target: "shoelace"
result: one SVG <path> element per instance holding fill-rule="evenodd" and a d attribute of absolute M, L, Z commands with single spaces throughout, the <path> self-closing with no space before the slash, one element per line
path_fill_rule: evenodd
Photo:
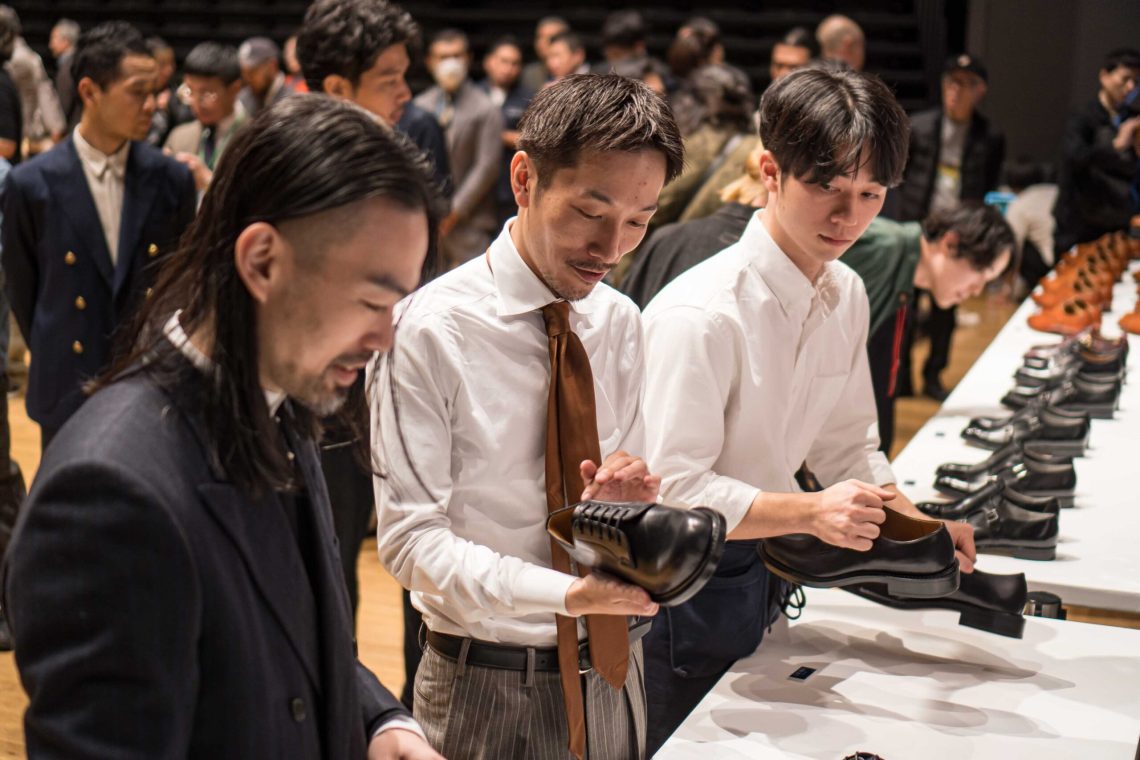
<path fill-rule="evenodd" d="M 594 503 L 583 508 L 579 516 L 573 520 L 573 529 L 589 537 L 612 542 L 625 548 L 627 540 L 625 533 L 619 528 L 624 521 L 633 511 L 628 507 L 616 504 L 600 503 Z"/>

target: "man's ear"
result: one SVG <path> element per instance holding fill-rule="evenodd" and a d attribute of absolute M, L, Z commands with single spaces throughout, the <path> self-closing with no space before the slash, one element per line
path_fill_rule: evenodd
<path fill-rule="evenodd" d="M 955 230 L 949 230 L 942 236 L 941 243 L 941 247 L 946 254 L 952 258 L 957 258 L 960 240 L 960 234 Z"/>
<path fill-rule="evenodd" d="M 229 97 L 236 97 L 244 85 L 243 79 L 239 78 L 226 87 Z"/>
<path fill-rule="evenodd" d="M 510 164 L 510 178 L 512 193 L 519 208 L 527 208 L 531 204 L 537 183 L 537 175 L 532 161 L 526 152 L 520 150 L 515 153 Z"/>
<path fill-rule="evenodd" d="M 761 154 L 759 159 L 760 179 L 763 185 L 767 188 L 769 195 L 778 192 L 781 175 L 781 170 L 774 156 L 770 150 L 764 150 Z"/>
<path fill-rule="evenodd" d="M 83 77 L 77 85 L 77 91 L 85 107 L 91 104 L 96 94 L 102 92 L 101 88 L 89 77 Z"/>
<path fill-rule="evenodd" d="M 264 304 L 268 298 L 281 267 L 282 239 L 278 230 L 267 222 L 256 222 L 246 227 L 239 235 L 234 245 L 234 261 L 237 272 L 251 296 L 257 303 Z"/>
<path fill-rule="evenodd" d="M 341 100 L 350 101 L 354 98 L 355 89 L 346 77 L 335 74 L 328 74 L 322 82 L 322 88 L 324 93 L 332 97 Z"/>

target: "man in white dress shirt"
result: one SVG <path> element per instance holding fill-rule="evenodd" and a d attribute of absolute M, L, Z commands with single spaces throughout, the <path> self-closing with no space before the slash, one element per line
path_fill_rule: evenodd
<path fill-rule="evenodd" d="M 644 756 L 645 713 L 637 626 L 626 639 L 627 621 L 619 617 L 624 680 L 603 679 L 599 660 L 616 653 L 598 646 L 590 627 L 590 647 L 579 647 L 582 625 L 570 643 L 583 652 L 581 672 L 558 672 L 556 617 L 571 618 L 653 615 L 657 609 L 643 590 L 590 574 L 581 577 L 552 569 L 552 551 L 544 525 L 548 514 L 547 429 L 554 333 L 548 311 L 560 311 L 589 358 L 601 461 L 583 461 L 576 492 L 569 473 L 562 484 L 569 505 L 588 494 L 615 501 L 656 499 L 659 483 L 639 457 L 644 448 L 642 330 L 637 307 L 600 280 L 642 239 L 663 184 L 677 175 L 683 162 L 680 136 L 666 104 L 639 82 L 614 76 L 583 75 L 564 78 L 538 95 L 520 121 L 519 151 L 511 162 L 511 181 L 519 211 L 485 253 L 434 281 L 402 304 L 396 347 L 371 378 L 374 450 L 381 453 L 387 476 L 376 480 L 381 563 L 409 590 L 424 618 L 426 646 L 415 684 L 415 713 L 435 748 L 449 758 L 566 758 L 572 754 L 607 760 Z M 584 729 L 573 725 L 571 689 L 585 695 Z"/>
<path fill-rule="evenodd" d="M 895 478 L 878 446 L 877 419 L 866 350 L 870 308 L 860 277 L 835 260 L 857 240 L 881 209 L 887 188 L 899 182 L 906 158 L 908 118 L 879 78 L 831 66 L 817 66 L 795 72 L 766 90 L 760 108 L 761 176 L 770 196 L 766 208 L 755 213 L 739 242 L 673 280 L 646 308 L 647 358 L 647 458 L 662 475 L 663 500 L 671 504 L 712 506 L 727 516 L 730 541 L 714 578 L 694 599 L 660 614 L 645 642 L 651 753 L 656 750 L 736 659 L 753 653 L 788 592 L 782 581 L 768 575 L 755 551 L 758 538 L 806 532 L 836 546 L 866 551 L 878 535 L 885 501 L 897 510 L 922 516 L 894 486 Z M 969 571 L 974 552 L 970 527 L 950 522 L 963 570 Z M 804 463 L 826 489 L 803 494 L 794 476 Z"/>

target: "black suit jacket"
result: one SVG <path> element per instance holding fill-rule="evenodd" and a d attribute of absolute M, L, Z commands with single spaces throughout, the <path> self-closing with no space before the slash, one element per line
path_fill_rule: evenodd
<path fill-rule="evenodd" d="M 16 663 L 30 702 L 25 719 L 27 749 L 31 758 L 210 758 L 214 760 L 261 758 L 363 759 L 371 732 L 407 710 L 356 660 L 351 615 L 334 540 L 327 494 L 313 441 L 294 437 L 291 444 L 308 488 L 315 559 L 309 574 L 277 494 L 251 501 L 208 462 L 199 416 L 146 377 L 133 377 L 94 394 L 59 434 L 46 453 L 7 554 L 6 610 L 16 642 Z"/>
<path fill-rule="evenodd" d="M 12 310 L 33 355 L 26 398 L 29 416 L 44 427 L 57 430 L 83 403 L 82 383 L 102 371 L 110 359 L 114 331 L 138 306 L 152 284 L 160 262 L 173 248 L 195 213 L 196 193 L 189 170 L 146 144 L 132 143 L 127 163 L 117 266 L 112 264 L 103 230 L 71 136 L 52 149 L 12 170 L 3 190 L 3 263 Z"/>
<path fill-rule="evenodd" d="M 909 155 L 903 183 L 899 190 L 900 204 L 898 215 L 899 221 L 922 221 L 928 213 L 936 176 L 941 145 L 942 110 L 937 108 L 915 114 L 911 120 Z M 987 119 L 975 111 L 967 135 L 962 158 L 960 196 L 962 200 L 983 200 L 986 193 L 997 188 L 1005 151 L 1005 137 L 991 125 Z"/>

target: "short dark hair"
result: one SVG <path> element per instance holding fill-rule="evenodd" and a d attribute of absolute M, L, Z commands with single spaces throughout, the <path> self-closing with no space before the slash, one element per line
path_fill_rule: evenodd
<path fill-rule="evenodd" d="M 512 35 L 505 35 L 496 39 L 487 49 L 487 55 L 494 54 L 500 47 L 509 46 L 516 48 L 522 55 L 523 48 L 518 39 Z"/>
<path fill-rule="evenodd" d="M 813 58 L 818 55 L 817 41 L 813 33 L 806 28 L 801 26 L 797 26 L 787 31 L 776 43 L 806 49 Z"/>
<path fill-rule="evenodd" d="M 456 28 L 445 28 L 432 35 L 428 48 L 440 42 L 444 42 L 461 41 L 464 45 L 465 49 L 470 53 L 470 44 L 467 35 L 462 31 Z"/>
<path fill-rule="evenodd" d="M 1007 249 L 1012 250 L 1015 245 L 1014 233 L 1000 211 L 995 207 L 976 201 L 966 201 L 952 209 L 942 209 L 931 212 L 922 222 L 923 236 L 930 241 L 937 241 L 950 232 L 956 232 L 959 237 L 955 258 L 967 260 L 975 270 L 982 271 L 990 267 L 998 256 Z"/>
<path fill-rule="evenodd" d="M 1121 66 L 1136 69 L 1140 69 L 1140 51 L 1134 48 L 1118 48 L 1109 52 L 1105 58 L 1100 70 L 1110 72 Z"/>
<path fill-rule="evenodd" d="M 693 72 L 688 79 L 688 88 L 695 101 L 694 115 L 697 119 L 697 126 L 707 124 L 721 128 L 729 128 L 737 132 L 747 133 L 750 129 L 755 107 L 755 99 L 750 82 L 744 74 L 737 69 L 721 64 L 711 64 L 702 67 Z M 688 134 L 695 130 L 682 125 L 682 134 Z"/>
<path fill-rule="evenodd" d="M 629 48 L 645 42 L 647 35 L 647 28 L 642 14 L 635 10 L 628 9 L 611 12 L 606 18 L 603 24 L 601 34 L 603 46 L 617 46 Z"/>
<path fill-rule="evenodd" d="M 152 295 L 120 338 L 127 341 L 114 363 L 93 386 L 92 391 L 136 374 L 147 374 L 179 401 L 187 396 L 203 410 L 209 457 L 244 492 L 255 495 L 289 486 L 291 469 L 260 385 L 254 300 L 237 272 L 233 252 L 237 238 L 248 225 L 258 221 L 278 226 L 371 199 L 384 199 L 406 209 L 423 212 L 434 239 L 435 221 L 431 172 L 424 157 L 406 137 L 377 123 L 372 116 L 358 106 L 316 94 L 297 94 L 266 109 L 235 135 L 222 157 L 195 219 L 160 273 Z M 163 328 L 176 312 L 186 333 L 205 332 L 215 370 L 209 382 L 188 365 L 165 337 Z M 338 420 L 355 434 L 361 432 L 355 403 L 362 399 L 350 397 Z M 302 430 L 316 431 L 315 414 L 295 405 L 294 416 Z M 322 249 L 307 254 L 319 258 Z"/>
<path fill-rule="evenodd" d="M 212 42 L 204 42 L 195 46 L 187 56 L 183 64 L 183 74 L 200 77 L 217 78 L 227 85 L 231 84 L 239 80 L 241 76 L 237 50 L 233 46 Z"/>
<path fill-rule="evenodd" d="M 716 23 L 706 17 L 693 17 L 679 28 L 666 53 L 666 58 L 671 69 L 676 77 L 683 79 L 702 66 L 709 64 L 713 53 L 720 40 L 720 30 Z"/>
<path fill-rule="evenodd" d="M 851 70 L 845 66 L 827 63 L 816 63 L 796 71 L 773 84 L 763 93 L 759 114 L 759 132 L 764 148 L 771 151 L 784 174 L 814 184 L 827 182 L 839 175 L 853 175 L 867 161 L 875 181 L 891 188 L 901 182 L 909 145 L 909 119 L 887 86 L 876 76 Z"/>
<path fill-rule="evenodd" d="M 394 45 L 404 44 L 412 56 L 418 49 L 420 30 L 412 17 L 397 4 L 383 0 L 317 0 L 309 7 L 297 36 L 296 55 L 309 90 L 318 93 L 323 92 L 323 82 L 328 75 L 340 75 L 355 86 L 383 52 Z"/>
<path fill-rule="evenodd" d="M 561 42 L 566 44 L 568 48 L 571 52 L 576 52 L 584 50 L 584 44 L 578 34 L 572 31 L 567 30 L 554 35 L 550 40 L 550 45 Z"/>
<path fill-rule="evenodd" d="M 153 57 L 142 34 L 132 25 L 123 21 L 111 21 L 102 23 L 82 33 L 77 41 L 71 70 L 74 82 L 78 84 L 83 78 L 90 78 L 103 90 L 121 77 L 121 65 L 124 58 L 130 55 Z"/>
<path fill-rule="evenodd" d="M 558 170 L 576 165 L 581 155 L 588 152 L 629 152 L 647 149 L 660 150 L 666 161 L 666 183 L 676 177 L 684 167 L 682 140 L 669 105 L 642 82 L 615 75 L 583 74 L 566 76 L 540 91 L 531 102 L 519 123 L 518 148 L 529 155 L 538 169 L 540 186 L 546 185 Z"/>

